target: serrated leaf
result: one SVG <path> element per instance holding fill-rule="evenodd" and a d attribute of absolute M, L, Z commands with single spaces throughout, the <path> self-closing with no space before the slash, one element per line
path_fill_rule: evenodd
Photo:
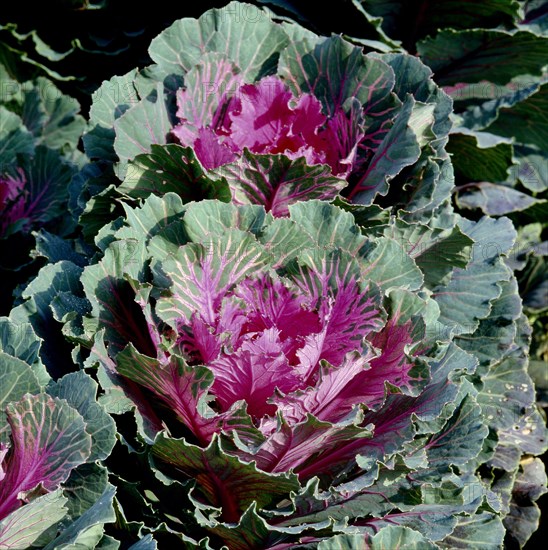
<path fill-rule="evenodd" d="M 225 7 L 208 11 L 197 20 L 188 18 L 177 21 L 152 41 L 149 51 L 151 58 L 169 73 L 183 74 L 189 71 L 201 61 L 202 56 L 208 52 L 219 52 L 239 67 L 245 80 L 251 82 L 274 71 L 277 60 L 277 53 L 283 49 L 289 40 L 280 26 L 273 23 L 266 12 L 250 4 L 232 2 Z"/>
<path fill-rule="evenodd" d="M 344 105 L 347 99 L 355 97 L 365 108 L 366 116 L 374 118 L 390 104 L 390 93 L 394 83 L 394 75 L 388 66 L 378 59 L 364 56 L 361 49 L 337 36 L 328 38 L 316 39 L 313 43 L 310 39 L 289 44 L 280 56 L 279 73 L 288 83 L 295 94 L 311 93 L 321 100 L 325 110 L 331 116 Z"/>
<path fill-rule="evenodd" d="M 484 440 L 488 434 L 488 428 L 485 424 L 482 410 L 471 396 L 466 396 L 453 415 L 439 433 L 434 435 L 426 445 L 426 451 L 429 463 L 437 468 L 447 468 L 453 465 L 463 465 L 478 455 L 482 448 Z"/>
<path fill-rule="evenodd" d="M 501 292 L 498 282 L 507 281 L 511 278 L 511 273 L 501 261 L 497 259 L 499 255 L 507 253 L 511 248 L 516 237 L 515 231 L 509 219 L 505 218 L 493 219 L 485 217 L 476 223 L 464 219 L 460 221 L 459 226 L 464 233 L 475 241 L 472 260 L 466 269 L 455 268 L 450 281 L 447 285 L 438 287 L 434 290 L 434 298 L 440 307 L 440 322 L 451 328 L 456 334 L 464 334 L 474 332 L 480 320 L 488 316 L 491 308 L 491 301 L 499 296 Z"/>
<path fill-rule="evenodd" d="M 245 510 L 253 503 L 262 508 L 270 503 L 273 499 L 288 495 L 290 491 L 298 491 L 299 485 L 296 475 L 288 474 L 274 475 L 259 471 L 254 465 L 241 462 L 238 458 L 224 453 L 218 438 L 214 438 L 209 446 L 205 449 L 188 444 L 182 439 L 172 439 L 160 434 L 152 448 L 153 455 L 173 466 L 186 476 L 197 479 L 199 491 L 209 505 L 222 508 L 222 519 L 232 522 L 238 521 Z"/>
<path fill-rule="evenodd" d="M 4 440 L 7 436 L 6 429 L 9 429 L 6 423 L 6 416 L 5 409 L 9 403 L 18 401 L 27 393 L 35 394 L 40 392 L 41 388 L 37 378 L 28 364 L 22 360 L 0 351 L 0 438 Z"/>
<path fill-rule="evenodd" d="M 226 179 L 232 194 L 232 200 L 237 204 L 256 204 L 264 206 L 266 210 L 276 216 L 284 216 L 288 214 L 288 206 L 301 200 L 329 200 L 335 198 L 340 190 L 347 185 L 346 181 L 333 176 L 329 167 L 325 165 L 308 166 L 304 158 L 293 160 L 283 155 L 255 155 L 246 150 L 236 162 L 224 165 L 214 170 L 214 174 Z"/>
<path fill-rule="evenodd" d="M 434 229 L 419 223 L 408 224 L 401 221 L 397 221 L 384 230 L 384 235 L 393 239 L 400 243 L 409 256 L 414 259 L 424 276 L 425 285 L 431 288 L 444 282 L 448 274 L 456 267 L 465 268 L 471 256 L 471 248 L 474 242 L 457 227 L 450 230 Z"/>
<path fill-rule="evenodd" d="M 543 37 L 527 31 L 510 32 L 502 30 L 474 29 L 459 30 L 443 29 L 433 37 L 429 37 L 417 43 L 417 51 L 424 63 L 428 65 L 436 75 L 436 81 L 443 86 L 464 82 L 471 83 L 486 80 L 498 84 L 505 84 L 518 74 L 540 75 L 548 57 L 548 45 Z"/>
<path fill-rule="evenodd" d="M 363 255 L 362 263 L 364 276 L 378 284 L 385 292 L 391 289 L 400 288 L 410 290 L 417 290 L 422 286 L 424 279 L 422 273 L 413 259 L 408 256 L 402 246 L 394 240 L 386 237 L 381 237 L 374 240 L 368 252 Z"/>
<path fill-rule="evenodd" d="M 114 421 L 96 401 L 98 385 L 90 376 L 81 371 L 68 374 L 47 388 L 48 393 L 53 396 L 65 400 L 81 414 L 86 424 L 86 432 L 91 436 L 92 442 L 91 451 L 88 462 L 107 459 L 116 441 L 116 427 Z"/>
<path fill-rule="evenodd" d="M 395 526 L 389 526 L 383 528 L 375 535 L 371 539 L 371 550 L 393 550 L 397 549 L 414 550 L 434 550 L 438 547 L 416 531 L 407 527 Z"/>
<path fill-rule="evenodd" d="M 159 300 L 157 308 L 158 313 L 165 321 L 173 324 L 178 319 L 190 319 L 195 310 L 201 310 L 204 320 L 214 324 L 216 312 L 224 295 L 232 286 L 268 263 L 268 255 L 251 236 L 237 230 L 230 230 L 222 237 L 204 245 L 191 243 L 180 248 L 174 256 L 162 262 L 161 270 L 172 282 L 172 297 Z"/>
<path fill-rule="evenodd" d="M 75 149 L 86 126 L 84 118 L 78 114 L 80 110 L 80 106 L 77 100 L 61 93 L 53 83 L 42 77 L 38 77 L 32 88 L 25 93 L 22 117 L 25 126 L 37 139 L 37 144 L 43 144 L 52 149 L 60 150 L 66 147 Z"/>
<path fill-rule="evenodd" d="M 14 323 L 8 318 L 0 317 L 0 351 L 19 359 L 29 365 L 34 365 L 39 363 L 39 357 L 40 341 L 29 323 Z M 40 376 L 40 383 L 44 383 L 43 377 Z M 40 375 L 38 371 L 34 374 Z"/>
<path fill-rule="evenodd" d="M 150 95 L 123 113 L 120 117 L 115 120 L 114 125 L 116 136 L 114 140 L 114 149 L 120 161 L 118 172 L 121 177 L 125 175 L 127 168 L 127 161 L 134 159 L 138 155 L 144 153 L 150 153 L 152 144 L 166 144 L 172 126 L 164 97 L 164 84 L 158 83 L 154 94 Z"/>
<path fill-rule="evenodd" d="M 15 322 L 20 323 L 26 322 L 32 325 L 37 335 L 43 339 L 41 350 L 41 356 L 51 375 L 60 375 L 72 370 L 72 360 L 62 353 L 66 345 L 57 323 L 54 319 L 50 308 L 50 304 L 59 292 L 67 291 L 78 295 L 82 292 L 79 279 L 83 269 L 67 261 L 63 261 L 56 264 L 46 265 L 39 274 L 26 288 L 22 296 L 27 300 L 12 310 L 9 317 Z"/>
<path fill-rule="evenodd" d="M 117 159 L 114 149 L 115 132 L 113 128 L 114 122 L 139 99 L 133 83 L 137 73 L 135 69 L 123 76 L 115 76 L 101 85 L 94 93 L 92 97 L 93 101 L 90 110 L 90 128 L 83 138 L 84 146 L 87 156 L 91 158 L 100 158 L 114 163 Z"/>
<path fill-rule="evenodd" d="M 456 526 L 452 533 L 440 544 L 441 548 L 449 550 L 468 550 L 471 548 L 480 548 L 483 550 L 499 550 L 502 546 L 504 535 L 504 528 L 500 517 L 492 513 L 487 512 L 483 512 L 467 517 L 460 517 Z"/>
<path fill-rule="evenodd" d="M 116 521 L 116 517 L 113 506 L 113 500 L 116 490 L 113 486 L 109 484 L 108 488 L 104 491 L 100 498 L 77 519 L 68 525 L 55 539 L 45 546 L 44 550 L 53 550 L 57 548 L 63 548 L 67 545 L 74 544 L 90 530 L 93 530 L 106 523 L 112 523 Z M 101 538 L 102 534 L 97 537 L 97 542 Z"/>
<path fill-rule="evenodd" d="M 15 114 L 6 109 L 4 106 L 0 106 L 0 159 L 3 173 L 6 166 L 12 163 L 16 160 L 17 154 L 23 153 L 31 155 L 34 151 L 34 140 L 30 132 L 24 126 L 21 119 Z"/>
<path fill-rule="evenodd" d="M 140 154 L 130 161 L 124 181 L 118 188 L 120 192 L 125 193 L 132 197 L 145 198 L 151 194 L 162 196 L 166 193 L 173 192 L 179 195 L 184 202 L 196 201 L 205 198 L 213 199 L 217 198 L 228 201 L 230 196 L 227 186 L 224 182 L 211 177 L 200 164 L 191 148 L 172 144 L 162 146 L 153 144 L 150 153 Z"/>
<path fill-rule="evenodd" d="M 353 187 L 349 197 L 359 204 L 370 204 L 377 194 L 386 195 L 389 187 L 388 183 L 395 176 L 400 173 L 403 168 L 416 162 L 420 156 L 420 146 L 419 142 L 420 128 L 415 129 L 412 119 L 415 101 L 410 94 L 406 99 L 394 123 L 374 153 L 365 171 Z M 420 122 L 429 128 L 433 123 L 433 106 L 424 113 L 425 119 Z"/>
<path fill-rule="evenodd" d="M 34 490 L 40 482 L 49 491 L 56 489 L 59 484 L 67 479 L 72 469 L 86 461 L 90 453 L 91 445 L 91 438 L 85 431 L 85 425 L 79 413 L 65 402 L 51 397 L 45 394 L 32 395 L 26 394 L 21 400 L 8 404 L 6 411 L 8 422 L 11 428 L 13 451 L 4 464 L 5 475 L 0 484 L 0 518 L 20 507 L 21 495 L 25 492 Z"/>
<path fill-rule="evenodd" d="M 61 520 L 67 513 L 65 506 L 67 500 L 60 489 L 52 493 L 41 496 L 28 504 L 16 510 L 0 522 L 0 550 L 27 550 L 39 538 L 41 534 Z"/>
<path fill-rule="evenodd" d="M 108 485 L 108 471 L 106 467 L 93 463 L 86 463 L 73 470 L 69 478 L 63 485 L 68 501 L 66 505 L 68 515 L 74 520 L 84 514 L 86 510 L 92 507 L 106 490 Z"/>
<path fill-rule="evenodd" d="M 532 197 L 527 194 L 504 185 L 499 185 L 484 181 L 468 184 L 465 191 L 460 193 L 456 201 L 461 208 L 466 208 L 473 209 L 478 208 L 488 215 L 497 216 L 524 211 L 533 206 L 545 206 L 547 202 Z"/>

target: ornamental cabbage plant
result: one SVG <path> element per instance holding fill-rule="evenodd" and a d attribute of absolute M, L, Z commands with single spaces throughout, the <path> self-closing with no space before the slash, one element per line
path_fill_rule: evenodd
<path fill-rule="evenodd" d="M 115 422 L 96 401 L 97 384 L 84 372 L 70 373 L 55 381 L 48 374 L 40 358 L 40 341 L 29 324 L 13 322 L 6 317 L 0 318 L 0 548 L 25 549 L 33 547 L 50 548 L 86 540 L 98 540 L 102 538 L 102 523 L 114 521 L 112 502 L 114 487 L 108 483 L 106 469 L 97 463 L 109 455 L 115 443 Z"/>
<path fill-rule="evenodd" d="M 124 222 L 107 226 L 97 239 L 103 259 L 85 268 L 71 300 L 82 303 L 80 318 L 65 313 L 63 333 L 88 355 L 83 367 L 96 372 L 104 392 L 102 404 L 114 415 L 134 416 L 135 426 L 119 425 L 132 460 L 139 464 L 139 478 L 128 478 L 127 465 L 111 463 L 111 474 L 121 480 L 116 497 L 134 522 L 141 522 L 140 534 L 184 543 L 191 547 L 288 548 L 305 544 L 318 548 L 412 544 L 426 548 L 458 548 L 475 539 L 490 547 L 501 546 L 506 530 L 518 528 L 519 502 L 531 504 L 545 484 L 540 460 L 533 458 L 546 448 L 546 427 L 535 406 L 534 390 L 526 371 L 529 328 L 521 312 L 515 281 L 503 261 L 516 236 L 507 219 L 472 222 L 455 215 L 451 229 L 408 223 L 393 216 L 384 224 L 360 229 L 351 213 L 325 201 L 312 200 L 289 205 L 289 217 L 275 217 L 262 207 L 209 200 L 184 205 L 178 194 L 168 193 L 162 197 L 149 196 L 139 208 L 126 206 Z M 526 478 L 538 488 L 526 494 L 516 492 Z M 136 513 L 132 486 L 144 495 Z M 520 466 L 523 451 L 532 457 Z M 477 291 L 487 299 L 476 302 Z M 26 306 L 16 308 L 20 319 Z"/>
<path fill-rule="evenodd" d="M 108 513 L 94 523 L 94 548 L 115 544 L 219 549 L 292 548 L 501 548 L 507 540 L 523 544 L 538 526 L 537 498 L 547 489 L 541 455 L 547 448 L 547 431 L 527 369 L 531 329 L 523 313 L 516 280 L 506 262 L 518 236 L 509 218 L 478 217 L 474 222 L 455 212 L 450 201 L 454 182 L 451 159 L 446 151 L 452 100 L 432 81 L 432 73 L 415 57 L 402 53 L 368 53 L 339 36 L 321 37 L 293 23 L 275 23 L 264 12 L 245 4 L 233 3 L 199 18 L 178 20 L 155 39 L 149 50 L 155 65 L 106 81 L 96 93 L 84 142 L 89 162 L 73 181 L 76 194 L 71 202 L 91 251 L 86 256 L 70 249 L 47 265 L 22 293 L 9 321 L 48 337 L 38 355 L 49 372 L 73 368 L 99 384 L 98 404 L 115 419 L 119 442 L 103 460 L 117 494 L 105 506 L 116 511 L 114 526 Z M 60 361 L 52 341 L 72 348 Z M 105 504 L 97 490 L 94 502 Z"/>
<path fill-rule="evenodd" d="M 247 4 L 233 3 L 220 10 L 209 10 L 197 20 L 182 18 L 152 41 L 149 52 L 155 64 L 106 81 L 93 96 L 89 130 L 83 139 L 87 156 L 93 161 L 83 174 L 81 203 L 83 228 L 91 236 L 114 215 L 103 207 L 121 196 L 135 198 L 174 191 L 187 201 L 203 198 L 215 198 L 240 204 L 261 204 L 276 215 L 287 215 L 288 204 L 306 199 L 333 199 L 341 191 L 351 202 L 365 204 L 379 201 L 389 193 L 389 183 L 397 180 L 396 192 L 387 202 L 407 211 L 409 217 L 429 216 L 449 198 L 454 175 L 444 147 L 450 126 L 451 99 L 432 81 L 432 72 L 412 55 L 366 53 L 340 36 L 321 37 L 295 24 L 273 22 L 265 12 Z"/>
<path fill-rule="evenodd" d="M 74 230 L 77 221 L 67 211 L 71 181 L 77 170 L 81 155 L 76 149 L 86 121 L 79 114 L 80 107 L 77 101 L 61 93 L 52 82 L 42 77 L 26 82 L 18 82 L 0 63 L 0 254 L 0 271 L 3 283 L 0 293 L 0 311 L 7 312 L 12 305 L 12 292 L 15 287 L 37 271 L 30 253 L 35 241 L 31 233 L 40 231 L 43 236 L 53 234 L 66 236 Z"/>

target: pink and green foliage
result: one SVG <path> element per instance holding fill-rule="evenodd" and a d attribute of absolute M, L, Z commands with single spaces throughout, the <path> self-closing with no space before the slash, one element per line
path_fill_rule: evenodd
<path fill-rule="evenodd" d="M 24 221 L 26 217 L 25 212 L 25 187 L 26 179 L 23 171 L 19 169 L 17 174 L 13 176 L 9 175 L 0 176 L 0 213 L 1 217 L 0 224 L 0 236 L 5 236 L 8 232 L 8 228 L 15 225 L 17 221 Z"/>
<path fill-rule="evenodd" d="M 193 480 L 192 505 L 198 524 L 209 509 L 206 531 L 233 543 L 237 533 L 259 547 L 305 540 L 305 529 L 336 535 L 347 528 L 331 522 L 336 517 L 369 540 L 378 528 L 387 529 L 391 522 L 404 526 L 434 544 L 445 540 L 459 523 L 454 510 L 466 510 L 475 523 L 488 519 L 493 525 L 490 537 L 499 537 L 503 526 L 497 512 L 483 512 L 481 503 L 492 491 L 476 472 L 476 466 L 493 453 L 492 433 L 511 446 L 495 420 L 491 431 L 480 419 L 491 406 L 488 391 L 501 391 L 495 378 L 485 391 L 473 385 L 477 372 L 484 372 L 476 347 L 479 325 L 491 315 L 511 315 L 499 290 L 511 277 L 499 254 L 510 249 L 515 234 L 509 223 L 486 218 L 475 224 L 454 216 L 455 226 L 440 228 L 393 219 L 361 231 L 350 212 L 316 199 L 288 206 L 288 217 L 274 217 L 261 207 L 208 201 L 184 205 L 178 196 L 170 192 L 163 197 L 149 196 L 139 208 L 126 207 L 125 223 L 112 230 L 101 261 L 84 269 L 81 281 L 91 305 L 78 338 L 92 348 L 89 364 L 98 365 L 105 388 L 119 392 L 134 407 L 140 435 L 149 445 L 154 466 L 181 482 Z M 526 444 L 539 453 L 544 435 L 540 419 Z M 509 353 L 526 344 L 516 336 L 509 348 L 497 352 L 500 361 L 510 360 Z M 432 501 L 421 485 L 442 490 L 453 496 Z M 472 484 L 477 498 L 469 500 L 463 492 L 462 484 Z M 529 418 L 536 418 L 530 396 L 523 402 Z M 492 297 L 478 305 L 473 297 L 477 291 Z M 457 309 L 447 306 L 449 293 L 462 305 Z M 471 245 L 481 246 L 485 253 L 473 256 Z M 497 247 L 489 247 L 493 234 L 498 234 Z"/>

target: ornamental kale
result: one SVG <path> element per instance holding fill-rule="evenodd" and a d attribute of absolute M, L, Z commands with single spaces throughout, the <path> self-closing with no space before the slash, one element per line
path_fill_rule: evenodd
<path fill-rule="evenodd" d="M 12 78 L 4 66 L 0 64 L 0 252 L 2 257 L 0 261 L 3 283 L 0 299 L 0 311 L 9 310 L 12 304 L 12 290 L 15 285 L 25 279 L 17 280 L 20 269 L 32 263 L 30 252 L 34 243 L 31 233 L 35 231 L 47 231 L 62 235 L 68 235 L 76 225 L 76 220 L 67 213 L 70 185 L 81 156 L 76 148 L 86 123 L 79 113 L 79 104 L 71 98 L 62 94 L 49 80 L 43 78 L 21 83 Z M 27 279 L 32 273 L 32 264 L 27 270 Z"/>
<path fill-rule="evenodd" d="M 294 24 L 276 24 L 263 11 L 245 4 L 234 3 L 221 10 L 210 10 L 198 20 L 184 19 L 176 22 L 153 40 L 149 52 L 155 64 L 141 71 L 135 70 L 104 83 L 95 94 L 90 113 L 90 129 L 84 137 L 85 152 L 94 162 L 87 168 L 88 184 L 84 181 L 81 200 L 83 226 L 90 236 L 113 216 L 101 206 L 116 196 L 127 199 L 175 191 L 185 202 L 209 197 L 241 204 L 262 204 L 276 215 L 287 215 L 287 205 L 305 199 L 334 199 L 340 191 L 353 202 L 368 204 L 389 193 L 389 181 L 397 182 L 393 205 L 409 212 L 408 217 L 429 216 L 450 198 L 453 176 L 448 154 L 444 150 L 450 125 L 451 100 L 433 83 L 431 71 L 414 57 L 406 54 L 364 54 L 362 49 L 337 36 L 323 38 Z"/>
<path fill-rule="evenodd" d="M 519 237 L 508 217 L 468 219 L 453 209 L 454 175 L 448 146 L 452 101 L 417 57 L 404 53 L 369 52 L 337 35 L 325 38 L 287 21 L 275 23 L 264 10 L 233 2 L 225 8 L 175 22 L 150 44 L 153 65 L 104 82 L 95 94 L 84 144 L 89 162 L 73 180 L 70 202 L 89 247 L 74 248 L 43 234 L 39 247 L 51 261 L 25 289 L 0 334 L 6 374 L 15 378 L 0 432 L 0 493 L 5 500 L 0 530 L 20 520 L 24 542 L 49 548 L 82 545 L 99 548 L 123 545 L 246 550 L 296 548 L 502 548 L 506 536 L 523 544 L 539 524 L 536 500 L 547 488 L 540 456 L 548 448 L 547 431 L 527 368 L 531 329 L 524 314 L 510 257 Z M 16 170 L 3 179 L 5 208 L 16 210 L 23 185 Z M 57 504 L 36 530 L 27 521 L 45 496 Z M 24 448 L 19 443 L 24 415 L 30 426 L 51 427 Z M 34 474 L 23 479 L 18 464 L 33 464 Z"/>

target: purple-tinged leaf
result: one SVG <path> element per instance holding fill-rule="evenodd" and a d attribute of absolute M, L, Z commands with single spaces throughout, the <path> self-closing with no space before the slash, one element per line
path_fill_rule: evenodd
<path fill-rule="evenodd" d="M 283 418 L 277 422 L 270 419 L 263 422 L 260 429 L 265 432 L 271 432 L 264 441 L 252 448 L 227 442 L 231 453 L 246 461 L 256 461 L 257 467 L 262 470 L 275 473 L 294 471 L 300 475 L 300 470 L 312 463 L 319 457 L 325 457 L 329 464 L 329 455 L 335 451 L 339 446 L 357 439 L 372 437 L 372 432 L 368 429 L 358 426 L 351 422 L 336 424 L 321 421 L 308 414 L 301 421 L 291 425 Z M 336 454 L 333 462 L 337 461 Z"/>
<path fill-rule="evenodd" d="M 215 323 L 220 310 L 221 301 L 232 286 L 268 264 L 269 257 L 265 250 L 249 235 L 238 230 L 226 231 L 225 236 L 206 245 L 192 243 L 181 247 L 173 257 L 167 259 L 154 269 L 161 269 L 163 278 L 168 277 L 171 282 L 172 297 L 161 298 L 158 302 L 157 311 L 164 320 L 177 328 L 177 323 L 189 323 L 195 312 L 199 312 L 200 317 L 211 326 Z"/>
<path fill-rule="evenodd" d="M 22 229 L 28 231 L 34 226 L 46 223 L 56 218 L 66 209 L 66 201 L 68 197 L 68 186 L 74 174 L 74 167 L 66 163 L 57 152 L 42 146 L 38 146 L 33 157 L 21 156 L 19 168 L 13 168 L 5 175 L 0 173 L 0 210 L 2 217 L 0 224 L 0 237 L 4 234 Z"/>
<path fill-rule="evenodd" d="M 214 380 L 210 370 L 204 367 L 189 367 L 184 360 L 173 355 L 167 364 L 163 364 L 156 360 L 140 354 L 131 345 L 116 356 L 116 368 L 118 373 L 155 393 L 162 401 L 164 405 L 175 412 L 178 417 L 193 434 L 201 445 L 209 444 L 214 433 L 224 430 L 228 431 L 239 428 L 235 423 L 236 415 L 230 410 L 227 414 L 217 415 L 211 410 L 207 411 L 207 393 Z M 239 431 L 244 431 L 244 425 Z"/>
<path fill-rule="evenodd" d="M 311 93 L 320 99 L 326 112 L 330 117 L 343 107 L 349 98 L 356 97 L 364 108 L 365 117 L 385 116 L 385 110 L 391 103 L 391 93 L 394 83 L 394 75 L 391 69 L 382 61 L 364 55 L 361 48 L 354 46 L 337 35 L 330 38 L 318 39 L 314 42 L 306 40 L 290 44 L 282 53 L 280 57 L 279 73 L 287 82 L 295 94 Z"/>
<path fill-rule="evenodd" d="M 450 381 L 449 376 L 456 371 L 473 372 L 476 365 L 474 357 L 451 344 L 440 359 L 430 365 L 431 371 L 431 379 L 421 394 L 416 397 L 400 394 L 389 394 L 380 410 L 367 412 L 364 416 L 363 425 L 373 424 L 374 437 L 369 440 L 359 440 L 341 445 L 327 458 L 319 458 L 298 473 L 307 478 L 329 470 L 334 464 L 354 461 L 358 454 L 381 460 L 392 453 L 397 451 L 404 442 L 412 439 L 415 432 L 411 415 L 416 415 L 420 418 L 435 418 L 441 413 L 444 404 L 454 400 L 459 387 Z"/>
<path fill-rule="evenodd" d="M 227 200 L 231 197 L 228 188 L 225 183 L 209 176 L 197 159 L 194 150 L 189 147 L 182 147 L 176 144 L 160 145 L 152 144 L 150 153 L 137 155 L 129 164 L 126 176 L 122 184 L 118 187 L 119 191 L 135 198 L 145 198 L 151 194 L 162 196 L 169 192 L 173 192 L 180 196 L 184 203 L 200 200 L 204 198 Z"/>
<path fill-rule="evenodd" d="M 33 543 L 48 529 L 56 524 L 68 514 L 65 506 L 67 499 L 60 490 L 40 496 L 29 503 L 15 510 L 0 522 L 0 550 L 26 550 L 33 547 Z"/>
<path fill-rule="evenodd" d="M 254 85 L 243 85 L 239 91 L 239 105 L 231 114 L 230 139 L 241 150 L 246 148 L 255 153 L 283 153 L 307 156 L 307 148 L 316 139 L 317 129 L 325 123 L 325 116 L 321 111 L 321 103 L 311 94 L 299 94 L 296 98 L 279 77 L 271 76 L 263 79 Z"/>
<path fill-rule="evenodd" d="M 288 360 L 280 336 L 280 330 L 272 328 L 253 334 L 253 339 L 244 339 L 236 352 L 232 353 L 225 353 L 210 363 L 210 367 L 215 377 L 213 392 L 224 410 L 228 409 L 232 404 L 239 400 L 244 400 L 248 405 L 248 411 L 253 416 L 259 418 L 266 414 L 275 412 L 275 407 L 267 403 L 268 399 L 273 396 L 276 389 L 283 392 L 288 392 L 297 387 L 300 381 L 300 377 Z"/>
<path fill-rule="evenodd" d="M 35 489 L 40 483 L 47 491 L 53 491 L 59 484 L 67 479 L 72 469 L 86 461 L 91 451 L 91 437 L 86 433 L 84 421 L 78 412 L 63 401 L 44 394 L 32 395 L 28 394 L 18 402 L 9 404 L 6 409 L 8 422 L 11 428 L 12 445 L 2 467 L 6 474 L 0 482 L 0 519 L 22 505 L 20 494 Z"/>
<path fill-rule="evenodd" d="M 196 139 L 193 143 L 194 150 L 198 159 L 205 168 L 210 170 L 234 161 L 237 157 L 234 151 L 225 143 L 221 142 L 212 129 L 208 128 L 202 128 L 198 130 Z"/>
<path fill-rule="evenodd" d="M 227 133 L 230 122 L 228 114 L 233 108 L 233 104 L 240 101 L 238 91 L 243 82 L 238 68 L 230 61 L 218 53 L 211 53 L 205 55 L 196 66 L 191 69 L 185 76 L 185 87 L 177 92 L 177 101 L 178 109 L 176 115 L 181 121 L 178 125 L 174 127 L 173 132 L 184 146 L 193 146 L 199 135 L 199 130 L 209 128 L 215 132 Z"/>
<path fill-rule="evenodd" d="M 263 206 L 276 217 L 289 215 L 288 206 L 299 201 L 316 199 L 321 200 L 332 200 L 347 185 L 346 181 L 333 176 L 328 166 L 317 164 L 313 166 L 308 165 L 306 158 L 291 159 L 284 155 L 256 155 L 244 150 L 243 155 L 236 161 L 217 168 L 213 173 L 226 179 L 231 191 L 233 201 L 237 204 L 257 204 Z"/>
<path fill-rule="evenodd" d="M 221 446 L 219 438 L 215 437 L 206 449 L 187 444 L 183 439 L 172 439 L 160 434 L 152 448 L 153 455 L 172 466 L 186 477 L 196 480 L 198 493 L 205 504 L 221 508 L 221 520 L 228 522 L 237 522 L 245 510 L 254 502 L 261 508 L 299 489 L 299 482 L 294 474 L 285 474 L 274 475 L 259 471 L 254 464 L 245 463 L 236 457 L 226 454 Z"/>
<path fill-rule="evenodd" d="M 403 168 L 412 164 L 418 160 L 421 152 L 419 140 L 421 134 L 413 128 L 412 118 L 414 111 L 415 101 L 412 96 L 408 96 L 397 116 L 395 123 L 384 136 L 364 170 L 359 176 L 358 181 L 353 185 L 349 198 L 361 204 L 370 204 L 377 194 L 386 195 L 388 191 L 390 179 L 400 173 Z M 426 111 L 426 124 L 433 123 L 433 118 L 430 111 Z M 420 121 L 421 128 L 424 121 Z"/>

